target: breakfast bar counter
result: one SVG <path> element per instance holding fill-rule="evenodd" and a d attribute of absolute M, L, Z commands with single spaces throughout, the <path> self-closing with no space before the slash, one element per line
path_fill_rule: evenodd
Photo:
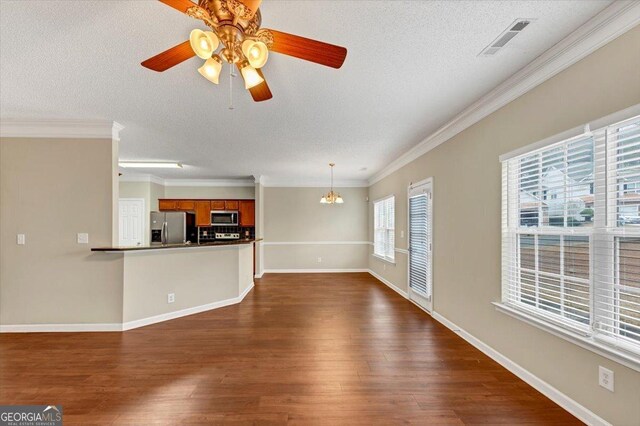
<path fill-rule="evenodd" d="M 195 244 L 191 243 L 169 244 L 156 244 L 140 246 L 122 246 L 102 247 L 92 248 L 91 251 L 98 252 L 123 252 L 140 251 L 155 250 L 170 249 L 197 248 L 223 246 L 245 244 L 250 244 L 263 239 L 250 239 L 229 240 L 224 240 Z"/>
<path fill-rule="evenodd" d="M 253 287 L 253 239 L 200 244 L 179 244 L 136 247 L 108 247 L 92 249 L 93 255 L 105 260 L 122 263 L 122 331 L 239 303 Z"/>

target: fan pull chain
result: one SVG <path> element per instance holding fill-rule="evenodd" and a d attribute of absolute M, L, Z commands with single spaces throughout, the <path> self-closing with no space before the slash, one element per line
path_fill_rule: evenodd
<path fill-rule="evenodd" d="M 233 77 L 235 76 L 233 70 L 233 63 L 229 64 L 229 88 L 230 86 L 229 95 L 229 105 L 228 109 L 231 110 L 235 109 L 234 108 L 233 101 Z"/>

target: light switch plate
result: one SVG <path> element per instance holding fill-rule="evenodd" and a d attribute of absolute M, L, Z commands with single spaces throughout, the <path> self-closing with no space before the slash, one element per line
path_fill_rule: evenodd
<path fill-rule="evenodd" d="M 80 244 L 88 244 L 89 242 L 89 237 L 88 233 L 78 233 L 77 236 L 77 243 Z"/>
<path fill-rule="evenodd" d="M 606 368 L 599 366 L 599 385 L 612 392 L 614 392 L 614 372 Z"/>
<path fill-rule="evenodd" d="M 17 244 L 20 245 L 25 245 L 26 243 L 26 238 L 25 234 L 17 234 Z"/>

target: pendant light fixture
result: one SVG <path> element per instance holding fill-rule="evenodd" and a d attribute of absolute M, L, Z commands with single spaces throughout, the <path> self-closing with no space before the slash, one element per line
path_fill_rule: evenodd
<path fill-rule="evenodd" d="M 334 192 L 333 187 L 333 168 L 335 165 L 334 163 L 330 163 L 329 165 L 331 169 L 331 183 L 330 190 L 327 194 L 323 195 L 320 201 L 321 204 L 341 204 L 345 202 L 339 193 Z"/>

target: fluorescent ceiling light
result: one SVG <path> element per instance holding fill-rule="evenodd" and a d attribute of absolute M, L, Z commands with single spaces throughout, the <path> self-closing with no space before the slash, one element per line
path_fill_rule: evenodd
<path fill-rule="evenodd" d="M 175 162 L 135 162 L 119 162 L 119 166 L 123 168 L 183 168 L 182 164 Z"/>

